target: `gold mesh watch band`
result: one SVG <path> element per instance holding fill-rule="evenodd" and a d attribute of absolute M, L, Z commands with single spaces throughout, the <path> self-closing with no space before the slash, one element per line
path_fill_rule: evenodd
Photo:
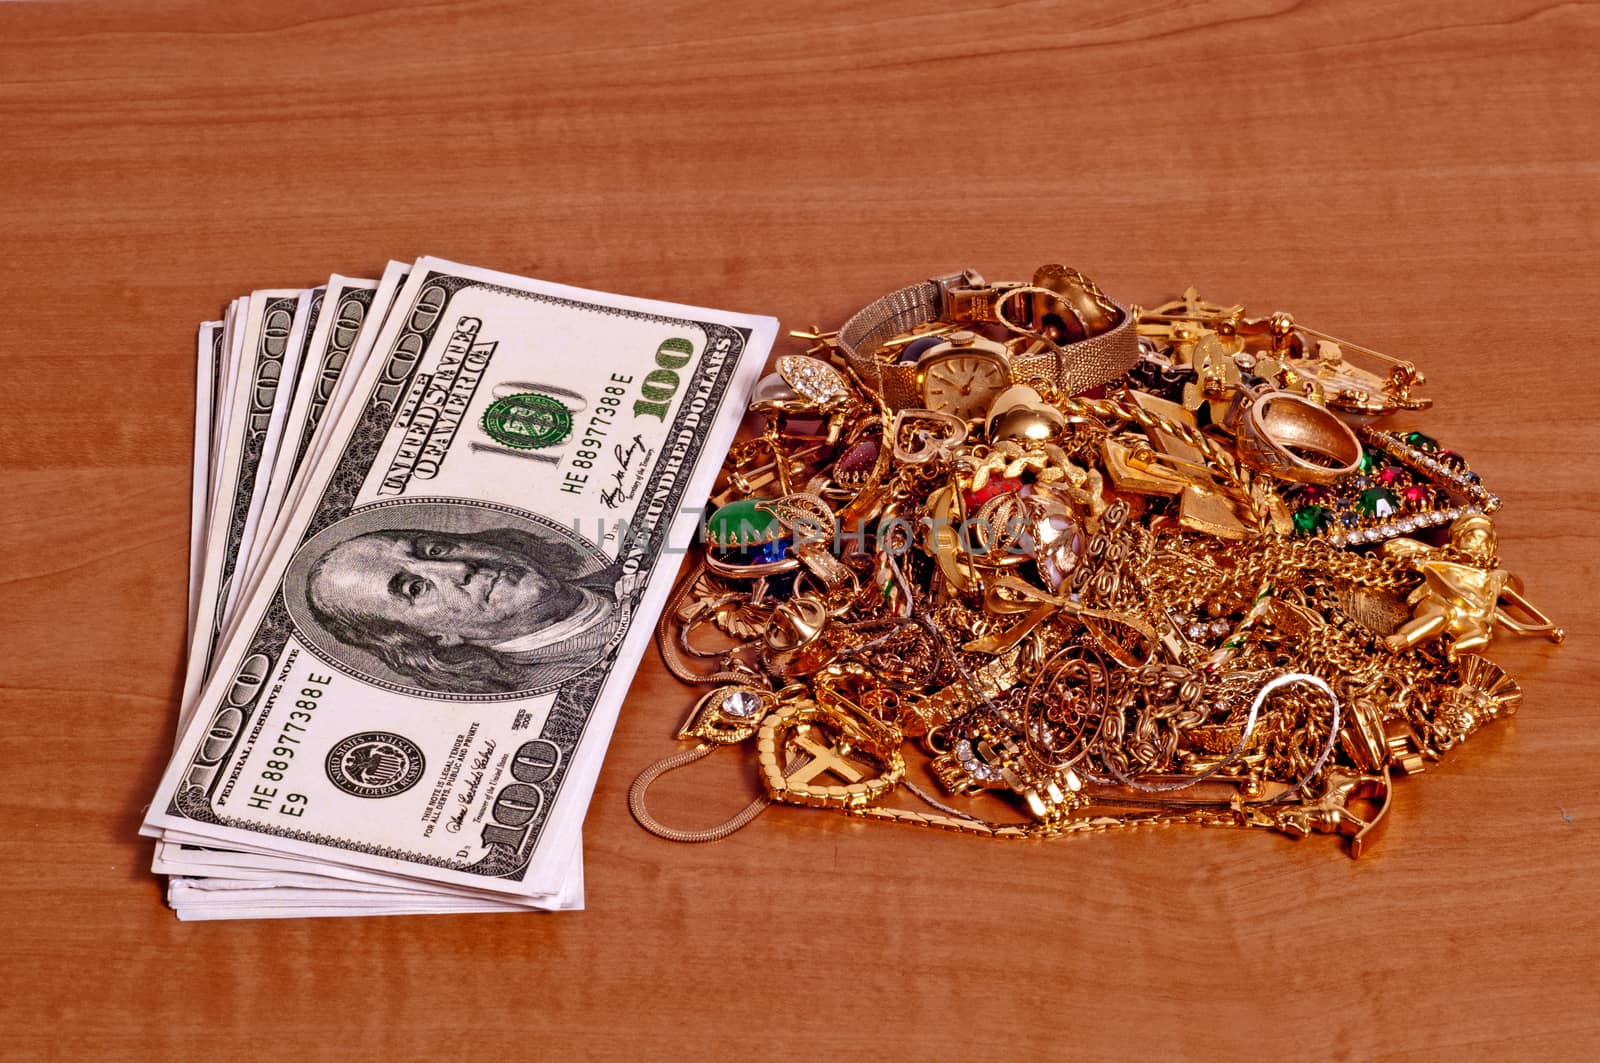
<path fill-rule="evenodd" d="M 877 355 L 887 341 L 918 326 L 940 321 L 968 322 L 995 321 L 993 295 L 1015 285 L 986 286 L 976 272 L 966 271 L 917 283 L 882 296 L 855 313 L 838 332 L 839 348 L 864 385 L 876 391 L 892 410 L 921 406 L 916 365 L 886 362 Z M 1013 383 L 1044 379 L 1068 394 L 1080 394 L 1124 376 L 1138 362 L 1139 352 L 1133 314 L 1114 302 L 1120 318 L 1112 328 L 1082 341 L 1019 356 L 1010 363 Z"/>
<path fill-rule="evenodd" d="M 878 357 L 878 352 L 887 341 L 918 326 L 942 320 L 946 293 L 956 284 L 983 283 L 976 274 L 958 273 L 921 282 L 884 295 L 861 309 L 842 326 L 838 334 L 839 347 L 863 385 L 875 391 L 890 408 L 895 410 L 918 407 L 922 404 L 915 365 L 886 362 Z"/>

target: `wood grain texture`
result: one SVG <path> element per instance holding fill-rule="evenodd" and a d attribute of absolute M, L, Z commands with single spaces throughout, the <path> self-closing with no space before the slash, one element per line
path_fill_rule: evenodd
<path fill-rule="evenodd" d="M 20 1059 L 545 1058 L 1338 1059 L 1591 1058 L 1599 1051 L 1600 841 L 1595 374 L 1591 312 L 1600 229 L 1600 11 L 1585 2 L 1365 2 L 869 4 L 354 2 L 193 3 L 0 5 L 0 824 L 4 824 L 0 1054 Z M 586 823 L 586 913 L 180 925 L 165 907 L 135 827 L 171 744 L 183 644 L 194 326 L 239 292 L 372 271 L 422 252 L 616 292 L 778 314 L 787 326 L 832 325 L 887 288 L 967 264 L 1001 279 L 1065 259 L 1123 299 L 1150 303 L 1194 283 L 1212 297 L 1274 310 L 1422 364 L 1439 407 L 1424 422 L 1467 454 L 1503 496 L 1503 556 L 1572 634 L 1564 648 L 1499 640 L 1492 653 L 1525 683 L 1525 709 L 1400 789 L 1385 845 L 1357 864 L 1334 841 L 1181 829 L 1045 843 L 1000 844 L 780 808 L 715 846 L 677 847 L 639 831 L 625 810 L 628 781 L 664 752 L 691 697 L 651 657 L 636 678 Z M 663 818 L 706 823 L 741 805 L 755 782 L 731 755 L 668 778 L 655 791 Z"/>

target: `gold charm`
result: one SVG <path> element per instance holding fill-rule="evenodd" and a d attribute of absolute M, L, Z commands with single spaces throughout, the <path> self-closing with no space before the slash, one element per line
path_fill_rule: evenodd
<path fill-rule="evenodd" d="M 968 428 L 966 421 L 945 412 L 925 409 L 903 409 L 896 413 L 891 428 L 892 454 L 896 461 L 912 465 L 918 465 L 932 461 L 947 461 L 967 438 Z"/>
<path fill-rule="evenodd" d="M 1520 686 L 1497 665 L 1478 655 L 1467 654 L 1460 657 L 1461 671 L 1461 684 L 1447 693 L 1432 720 L 1432 741 L 1441 750 L 1447 750 L 1468 737 L 1484 724 L 1498 718 L 1515 714 L 1521 703 L 1522 695 Z"/>
<path fill-rule="evenodd" d="M 832 658 L 834 650 L 820 637 L 829 620 L 829 611 L 825 602 L 817 595 L 799 594 L 775 607 L 772 621 L 765 634 L 762 655 L 762 663 L 772 675 L 780 679 L 790 679 L 809 675 Z"/>
<path fill-rule="evenodd" d="M 776 705 L 776 698 L 771 692 L 757 687 L 742 684 L 720 687 L 711 691 L 699 700 L 678 733 L 680 739 L 697 738 L 717 745 L 738 743 L 755 734 L 763 717 Z"/>
<path fill-rule="evenodd" d="M 1066 417 L 1055 408 L 1045 403 L 1035 389 L 1026 385 L 1014 385 L 997 396 L 991 405 L 987 417 L 987 434 L 991 441 L 1009 440 L 1026 445 L 1038 445 L 1057 442 L 1067 431 Z"/>
<path fill-rule="evenodd" d="M 758 752 L 764 784 L 771 798 L 787 803 L 849 810 L 873 804 L 891 792 L 904 775 L 904 763 L 899 750 L 876 742 L 858 725 L 852 725 L 844 714 L 823 707 L 807 699 L 786 705 L 763 720 L 758 733 Z M 793 749 L 802 762 L 786 772 L 783 763 L 786 749 Z M 838 779 L 838 783 L 819 783 L 826 775 Z"/>
<path fill-rule="evenodd" d="M 1278 828 L 1291 836 L 1302 837 L 1313 831 L 1342 834 L 1351 838 L 1350 851 L 1353 857 L 1359 858 L 1372 848 L 1381 837 L 1390 803 L 1391 781 L 1386 769 L 1379 774 L 1365 775 L 1332 774 L 1322 797 L 1312 803 L 1283 811 L 1277 823 Z M 1368 813 L 1351 802 L 1360 802 L 1372 808 Z"/>
<path fill-rule="evenodd" d="M 1180 495 L 1186 487 L 1186 480 L 1160 466 L 1148 444 L 1142 441 L 1132 442 L 1108 436 L 1102 443 L 1102 456 L 1113 487 L 1122 492 L 1170 497 Z"/>
<path fill-rule="evenodd" d="M 1450 546 L 1473 563 L 1448 560 L 1438 551 L 1412 540 L 1395 540 L 1384 545 L 1383 554 L 1407 558 L 1425 579 L 1406 601 L 1415 608 L 1412 619 L 1383 641 L 1396 653 L 1448 635 L 1447 655 L 1452 659 L 1487 645 L 1497 623 L 1520 634 L 1543 635 L 1559 643 L 1565 634 L 1518 595 L 1511 600 L 1514 607 L 1533 613 L 1537 620 L 1531 623 L 1508 614 L 1500 605 L 1508 591 L 1515 593 L 1512 573 L 1494 566 L 1496 538 L 1492 520 L 1478 513 L 1459 517 L 1450 527 Z"/>
<path fill-rule="evenodd" d="M 1009 790 L 1020 797 L 1034 819 L 1047 823 L 1060 821 L 1083 802 L 1079 795 L 1083 783 L 1070 768 L 1047 769 L 1029 757 L 1014 735 L 990 732 L 980 727 L 975 733 L 954 735 L 949 751 L 936 757 L 931 766 L 942 786 L 952 794 L 969 796 L 982 790 Z"/>

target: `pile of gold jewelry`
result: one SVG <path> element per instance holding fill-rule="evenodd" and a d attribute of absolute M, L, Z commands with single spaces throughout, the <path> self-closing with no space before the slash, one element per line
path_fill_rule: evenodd
<path fill-rule="evenodd" d="M 1327 336 L 1278 313 L 1256 319 L 1195 294 L 1148 310 L 1117 305 L 1075 269 L 1045 265 L 1029 283 L 987 284 L 970 271 L 893 291 L 856 314 L 836 333 L 808 332 L 809 351 L 782 357 L 752 396 L 765 432 L 733 447 L 704 529 L 703 556 L 669 603 L 657 635 L 665 663 L 684 682 L 713 684 L 679 733 L 699 745 L 651 766 L 634 784 L 629 804 L 644 827 L 673 840 L 713 841 L 748 823 L 772 800 L 981 835 L 1021 838 L 1177 823 L 1344 833 L 1359 856 L 1384 821 L 1393 770 L 1415 774 L 1488 721 L 1517 710 L 1519 685 L 1481 654 L 1496 626 L 1561 641 L 1562 632 L 1520 595 L 1520 582 L 1500 567 L 1491 515 L 1500 504 L 1459 456 L 1417 431 L 1378 426 L 1392 415 L 1426 408 L 1415 366 Z M 645 790 L 662 773 L 737 743 L 754 746 L 765 795 L 721 827 L 689 832 L 661 825 L 645 807 Z"/>

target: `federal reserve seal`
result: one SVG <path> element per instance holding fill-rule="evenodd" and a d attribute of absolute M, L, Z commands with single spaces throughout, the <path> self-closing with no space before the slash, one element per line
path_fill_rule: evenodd
<path fill-rule="evenodd" d="M 505 446 L 518 449 L 535 449 L 559 444 L 570 436 L 573 426 L 572 411 L 559 400 L 538 392 L 526 392 L 504 397 L 494 402 L 485 412 L 482 419 L 482 427 L 491 438 Z"/>
<path fill-rule="evenodd" d="M 342 792 L 359 798 L 383 798 L 398 795 L 410 789 L 422 778 L 425 764 L 420 748 L 408 738 L 389 732 L 363 732 L 345 738 L 330 750 L 325 763 L 328 779 Z"/>

